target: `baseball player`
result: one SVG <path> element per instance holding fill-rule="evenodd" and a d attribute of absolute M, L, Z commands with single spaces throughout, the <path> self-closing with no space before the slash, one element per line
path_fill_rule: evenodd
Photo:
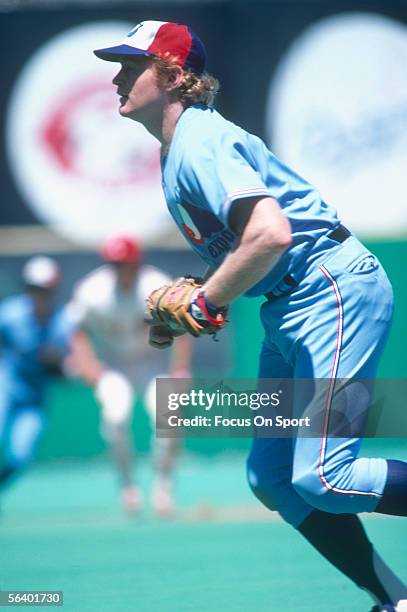
<path fill-rule="evenodd" d="M 50 374 L 59 372 L 69 348 L 69 336 L 71 328 L 66 309 L 54 308 L 54 295 L 60 281 L 60 268 L 53 259 L 46 257 L 34 257 L 25 264 L 22 275 L 26 290 L 23 294 L 5 299 L 0 305 L 0 439 L 4 460 L 0 473 L 0 488 L 6 485 L 12 477 L 29 464 L 32 460 L 46 420 L 43 408 L 46 383 Z"/>
<path fill-rule="evenodd" d="M 179 285 L 172 290 L 172 304 L 180 296 L 178 323 L 195 335 L 224 324 L 226 307 L 239 296 L 266 296 L 260 314 L 265 333 L 260 359 L 259 378 L 329 379 L 324 406 L 324 427 L 319 438 L 298 437 L 294 439 L 255 437 L 248 463 L 249 484 L 257 497 L 269 508 L 277 511 L 332 563 L 371 595 L 377 610 L 406 610 L 407 589 L 383 562 L 367 538 L 357 514 L 364 511 L 407 516 L 407 464 L 399 461 L 359 457 L 360 438 L 328 437 L 327 430 L 336 380 L 347 379 L 346 398 L 349 406 L 368 407 L 369 401 L 351 381 L 373 379 L 391 326 L 393 302 L 392 289 L 380 262 L 340 223 L 336 211 L 324 201 L 314 187 L 277 159 L 259 138 L 232 124 L 211 107 L 219 84 L 205 72 L 206 53 L 202 42 L 188 26 L 165 22 L 147 21 L 138 24 L 121 43 L 94 52 L 101 59 L 119 62 L 122 66 L 113 81 L 120 97 L 119 114 L 142 123 L 162 142 L 162 184 L 171 215 L 191 246 L 214 271 L 202 287 L 191 293 L 180 292 Z M 295 414 L 304 414 L 309 397 L 296 397 Z"/>
<path fill-rule="evenodd" d="M 72 361 L 77 372 L 93 389 L 101 410 L 101 432 L 111 449 L 114 462 L 119 475 L 122 489 L 122 504 L 129 513 L 139 511 L 142 502 L 141 494 L 133 481 L 133 447 L 131 439 L 130 424 L 136 393 L 143 389 L 146 408 L 153 422 L 155 418 L 155 380 L 156 376 L 188 377 L 191 343 L 186 336 L 175 343 L 170 362 L 160 353 L 148 347 L 148 325 L 145 320 L 146 298 L 153 288 L 170 283 L 169 277 L 154 267 L 141 264 L 142 252 L 140 245 L 131 236 L 117 235 L 107 240 L 102 249 L 101 254 L 105 264 L 87 275 L 76 287 L 70 306 L 70 315 L 78 327 L 72 337 Z M 154 462 L 156 478 L 152 494 L 152 506 L 159 515 L 169 515 L 173 510 L 172 476 L 177 449 L 176 439 L 156 438 L 155 443 L 155 453 Z"/>

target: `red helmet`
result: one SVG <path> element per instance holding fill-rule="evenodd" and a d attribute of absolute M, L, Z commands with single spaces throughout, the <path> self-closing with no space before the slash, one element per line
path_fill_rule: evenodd
<path fill-rule="evenodd" d="M 136 263 L 140 261 L 142 256 L 142 249 L 140 244 L 133 238 L 127 235 L 116 235 L 107 240 L 102 247 L 101 251 L 101 255 L 104 260 L 108 262 L 129 263 Z"/>

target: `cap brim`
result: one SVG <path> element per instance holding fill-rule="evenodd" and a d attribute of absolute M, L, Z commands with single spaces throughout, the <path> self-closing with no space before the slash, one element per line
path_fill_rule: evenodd
<path fill-rule="evenodd" d="M 99 58 L 107 61 L 118 62 L 124 56 L 144 56 L 149 57 L 152 55 L 147 51 L 142 49 L 138 49 L 128 45 L 124 44 L 104 49 L 94 50 L 94 54 Z"/>

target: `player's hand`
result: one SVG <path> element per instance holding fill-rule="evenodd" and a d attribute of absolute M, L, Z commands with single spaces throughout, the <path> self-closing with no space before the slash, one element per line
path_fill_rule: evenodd
<path fill-rule="evenodd" d="M 55 347 L 45 345 L 41 347 L 39 355 L 39 360 L 42 365 L 45 369 L 49 375 L 59 376 L 63 376 L 62 363 L 64 356 L 63 352 L 59 349 Z"/>

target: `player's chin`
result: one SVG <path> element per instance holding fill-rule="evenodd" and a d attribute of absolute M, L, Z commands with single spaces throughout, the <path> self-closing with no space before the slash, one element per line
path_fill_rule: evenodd
<path fill-rule="evenodd" d="M 119 103 L 119 113 L 123 115 L 127 115 L 132 110 L 127 97 L 121 97 Z"/>
<path fill-rule="evenodd" d="M 123 117 L 134 119 L 137 114 L 137 109 L 135 109 L 128 101 L 123 104 L 120 105 L 119 110 L 119 114 Z"/>

